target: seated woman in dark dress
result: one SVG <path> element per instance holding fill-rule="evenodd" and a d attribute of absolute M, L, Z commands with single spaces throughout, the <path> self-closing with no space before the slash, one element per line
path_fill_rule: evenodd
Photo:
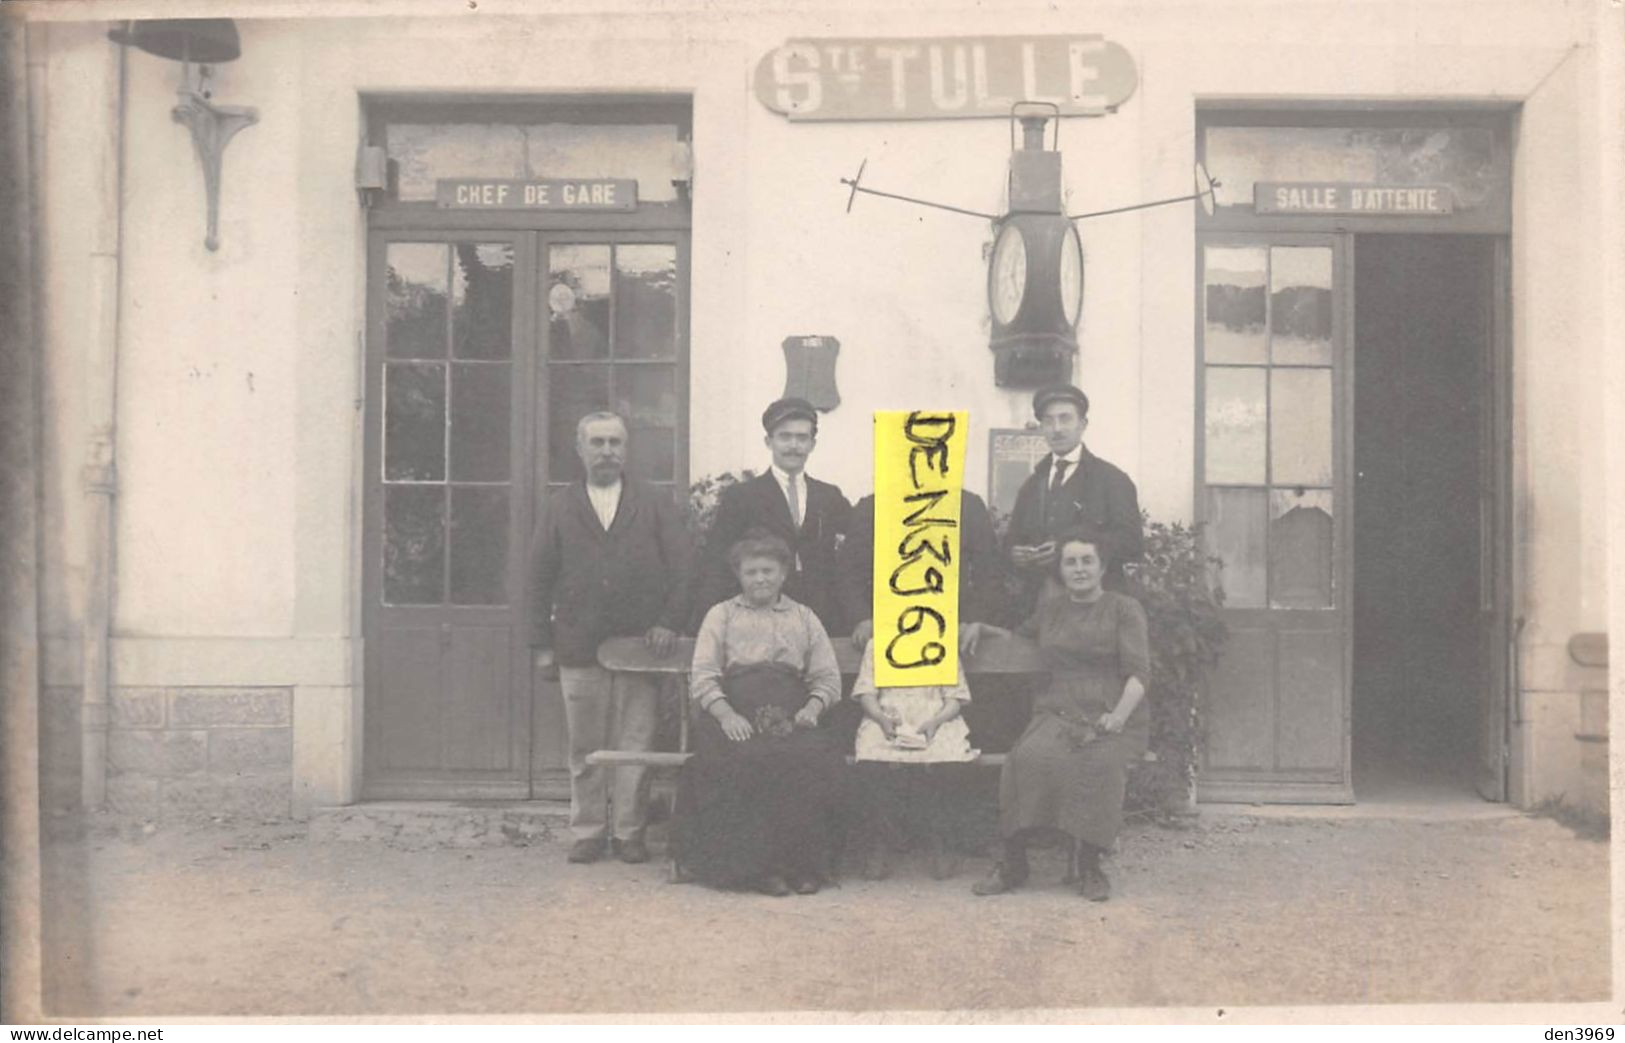
<path fill-rule="evenodd" d="M 845 750 L 834 730 L 816 727 L 822 714 L 840 699 L 840 675 L 832 645 L 815 613 L 780 593 L 793 559 L 783 539 L 758 530 L 732 546 L 727 557 L 740 582 L 741 593 L 710 608 L 699 630 L 691 672 L 691 696 L 698 715 L 693 732 L 694 754 L 680 777 L 676 833 L 678 866 L 700 880 L 719 886 L 752 886 L 770 895 L 818 891 L 829 855 L 831 819 L 838 807 Z"/>
<path fill-rule="evenodd" d="M 1025 844 L 1036 830 L 1059 830 L 1071 837 L 1078 853 L 1078 892 L 1089 900 L 1104 901 L 1111 889 L 1098 859 L 1113 843 L 1122 824 L 1127 766 L 1148 748 L 1149 714 L 1143 698 L 1150 670 L 1146 614 L 1135 599 L 1100 586 L 1106 567 L 1097 535 L 1081 530 L 1058 538 L 1056 570 L 1064 592 L 1043 601 L 1016 633 L 1036 641 L 1052 676 L 1048 687 L 1035 696 L 1031 721 L 1007 757 L 1000 777 L 1000 830 L 1004 845 L 1003 855 L 988 878 L 974 885 L 976 895 L 1000 894 L 1022 885 L 1029 875 Z M 980 633 L 1009 633 L 987 624 L 973 624 Z"/>

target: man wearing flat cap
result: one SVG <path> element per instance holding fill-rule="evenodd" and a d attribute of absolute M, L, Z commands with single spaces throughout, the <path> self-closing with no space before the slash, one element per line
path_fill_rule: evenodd
<path fill-rule="evenodd" d="M 1089 452 L 1082 440 L 1088 421 L 1089 399 L 1080 389 L 1065 383 L 1040 388 L 1033 397 L 1033 411 L 1050 451 L 1020 488 L 1005 541 L 1011 562 L 1024 578 L 1025 608 L 1032 609 L 1049 579 L 1055 562 L 1055 537 L 1069 529 L 1084 525 L 1102 534 L 1107 566 L 1104 584 L 1108 589 L 1122 591 L 1124 584 L 1123 563 L 1137 560 L 1143 552 L 1142 524 L 1135 483 L 1120 469 Z"/>
<path fill-rule="evenodd" d="M 764 440 L 773 460 L 768 472 L 724 490 L 704 550 L 704 564 L 698 575 L 693 619 L 700 620 L 713 605 L 738 593 L 738 581 L 727 563 L 727 550 L 750 530 L 758 527 L 784 539 L 796 558 L 782 593 L 813 610 L 831 636 L 847 634 L 849 623 L 841 612 L 837 578 L 836 548 L 847 527 L 850 504 L 837 486 L 808 477 L 803 469 L 816 444 L 818 415 L 811 403 L 794 397 L 775 400 L 763 413 Z"/>

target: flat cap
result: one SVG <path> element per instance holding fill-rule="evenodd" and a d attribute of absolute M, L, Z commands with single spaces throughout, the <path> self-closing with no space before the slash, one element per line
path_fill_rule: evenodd
<path fill-rule="evenodd" d="M 1077 407 L 1080 417 L 1087 416 L 1089 405 L 1088 397 L 1078 388 L 1069 384 L 1053 384 L 1039 389 L 1033 396 L 1033 410 L 1035 417 L 1040 417 L 1047 406 L 1057 401 L 1070 401 Z"/>
<path fill-rule="evenodd" d="M 762 415 L 762 423 L 765 430 L 771 434 L 776 427 L 787 420 L 794 419 L 805 419 L 812 422 L 816 431 L 818 419 L 816 410 L 807 400 L 797 397 L 788 397 L 777 400 L 768 406 Z"/>

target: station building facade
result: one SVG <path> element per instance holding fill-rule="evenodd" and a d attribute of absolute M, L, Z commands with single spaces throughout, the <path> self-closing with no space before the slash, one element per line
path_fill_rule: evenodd
<path fill-rule="evenodd" d="M 1196 163 L 1218 182 L 1211 211 L 1191 201 L 1077 221 L 1083 268 L 1075 353 L 1058 372 L 1090 394 L 1088 447 L 1130 473 L 1153 520 L 1203 521 L 1223 569 L 1231 637 L 1204 709 L 1203 799 L 1328 802 L 1387 798 L 1399 784 L 1517 802 L 1606 800 L 1607 634 L 1619 635 L 1621 404 L 1617 106 L 1618 19 L 1602 5 L 1524 2 L 1327 4 L 1103 5 L 1067 11 L 1017 0 L 966 10 L 738 2 L 461 14 L 277 18 L 176 3 L 174 16 L 236 13 L 241 55 L 210 70 L 211 103 L 255 108 L 223 148 L 215 246 L 206 245 L 207 178 L 175 103 L 183 63 L 113 41 L 95 9 L 53 4 L 26 11 L 40 294 L 42 762 L 48 793 L 139 814 L 292 814 L 369 799 L 531 798 L 562 792 L 563 716 L 556 684 L 530 670 L 522 578 L 535 511 L 572 476 L 574 419 L 608 405 L 632 418 L 632 471 L 671 488 L 766 463 L 757 416 L 789 383 L 830 397 L 809 471 L 857 497 L 870 489 L 870 414 L 877 409 L 968 409 L 973 429 L 965 482 L 1000 507 L 1029 461 L 1030 390 L 995 374 L 989 277 L 997 222 L 1009 205 L 1013 101 L 1058 103 L 1042 146 L 1059 152 L 1066 213 L 1090 213 L 1191 193 Z M 982 218 L 858 193 L 842 182 L 861 168 L 863 186 L 950 204 Z"/>

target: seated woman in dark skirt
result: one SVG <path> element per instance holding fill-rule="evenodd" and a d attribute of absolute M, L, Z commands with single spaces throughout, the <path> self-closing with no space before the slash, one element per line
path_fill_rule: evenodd
<path fill-rule="evenodd" d="M 675 830 L 681 869 L 715 886 L 752 886 L 769 895 L 814 894 L 821 886 L 830 848 L 830 826 L 840 795 L 844 749 L 833 730 L 817 727 L 821 715 L 840 698 L 840 673 L 828 635 L 813 611 L 779 593 L 793 560 L 784 540 L 759 530 L 732 546 L 727 557 L 739 580 L 742 593 L 711 608 L 698 631 L 690 678 L 697 719 L 693 734 L 694 755 L 681 773 Z"/>
<path fill-rule="evenodd" d="M 1097 535 L 1079 530 L 1057 539 L 1057 573 L 1064 592 L 1039 603 L 1034 615 L 1015 632 L 1036 641 L 1052 676 L 1048 686 L 1034 697 L 1032 719 L 1005 760 L 1000 779 L 1000 830 L 1005 850 L 989 877 L 974 886 L 976 895 L 1000 894 L 1022 885 L 1029 875 L 1025 844 L 1039 830 L 1059 830 L 1070 837 L 1079 853 L 1077 891 L 1089 900 L 1104 901 L 1111 889 L 1098 860 L 1114 841 L 1122 823 L 1127 766 L 1147 750 L 1150 716 L 1143 699 L 1149 672 L 1148 630 L 1144 610 L 1132 597 L 1104 589 L 1100 583 L 1106 567 Z M 987 624 L 972 624 L 979 634 L 1007 632 Z"/>

